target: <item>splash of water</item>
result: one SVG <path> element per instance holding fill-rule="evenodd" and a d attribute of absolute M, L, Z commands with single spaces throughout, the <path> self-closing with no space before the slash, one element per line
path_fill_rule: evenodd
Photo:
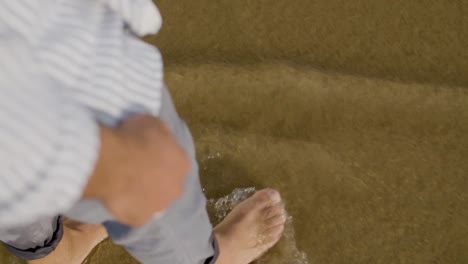
<path fill-rule="evenodd" d="M 255 262 L 258 264 L 309 264 L 306 254 L 298 249 L 296 245 L 295 234 L 293 224 L 293 218 L 289 215 L 288 218 L 283 236 L 279 243 L 271 250 L 266 254 Z M 232 193 L 218 199 L 208 199 L 208 210 L 215 219 L 212 220 L 216 223 L 214 224 L 221 222 L 236 205 L 253 195 L 257 191 L 254 187 L 240 188 L 234 189 Z"/>

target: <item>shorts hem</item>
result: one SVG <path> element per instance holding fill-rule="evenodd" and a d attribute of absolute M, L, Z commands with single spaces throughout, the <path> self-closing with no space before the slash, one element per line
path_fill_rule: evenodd
<path fill-rule="evenodd" d="M 44 246 L 38 246 L 34 248 L 26 249 L 20 249 L 10 245 L 3 243 L 3 244 L 11 253 L 17 257 L 27 261 L 32 260 L 40 259 L 45 257 L 54 251 L 63 237 L 63 219 L 60 215 L 57 219 L 56 228 L 51 238 L 46 241 Z"/>

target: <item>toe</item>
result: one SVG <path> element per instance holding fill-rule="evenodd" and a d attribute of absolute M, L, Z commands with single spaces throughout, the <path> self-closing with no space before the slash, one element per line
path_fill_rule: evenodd
<path fill-rule="evenodd" d="M 283 202 L 279 202 L 279 203 L 263 208 L 262 212 L 263 216 L 263 220 L 264 218 L 265 220 L 285 213 L 284 203 Z"/>
<path fill-rule="evenodd" d="M 282 224 L 278 226 L 274 229 L 272 231 L 270 235 L 278 240 L 282 235 L 284 231 L 285 226 L 283 225 L 285 224 Z"/>
<path fill-rule="evenodd" d="M 287 218 L 285 213 L 280 213 L 282 214 L 279 214 L 269 218 L 270 219 L 265 220 L 265 226 L 268 228 L 277 226 L 282 225 L 283 225 L 287 222 L 286 221 Z"/>
<path fill-rule="evenodd" d="M 262 207 L 262 208 L 270 206 L 278 203 L 281 202 L 281 197 L 278 191 L 277 191 L 273 189 L 264 189 L 255 193 L 253 197 L 255 202 L 258 207 Z"/>
<path fill-rule="evenodd" d="M 274 243 L 278 242 L 282 235 L 284 231 L 285 225 L 283 224 L 279 224 L 279 225 L 271 227 L 265 230 L 264 232 L 266 240 L 264 241 L 268 244 Z"/>
<path fill-rule="evenodd" d="M 281 236 L 284 230 L 285 225 L 283 223 L 276 226 L 274 226 L 268 229 L 268 232 L 270 237 L 277 237 Z"/>
<path fill-rule="evenodd" d="M 274 204 L 281 202 L 281 197 L 280 193 L 276 190 L 272 189 L 266 189 L 266 192 L 268 196 L 271 203 Z"/>

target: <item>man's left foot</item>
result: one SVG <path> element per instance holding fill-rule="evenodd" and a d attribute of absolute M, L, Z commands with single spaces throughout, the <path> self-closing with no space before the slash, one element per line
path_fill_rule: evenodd
<path fill-rule="evenodd" d="M 102 225 L 86 224 L 66 219 L 63 224 L 64 230 L 63 238 L 62 239 L 55 250 L 50 254 L 43 258 L 27 262 L 30 264 L 81 264 L 86 258 L 95 246 L 105 239 L 108 235 L 105 229 Z"/>

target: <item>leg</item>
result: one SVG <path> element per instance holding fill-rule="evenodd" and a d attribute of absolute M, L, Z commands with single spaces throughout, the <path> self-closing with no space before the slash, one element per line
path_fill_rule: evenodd
<path fill-rule="evenodd" d="M 164 90 L 162 96 L 162 105 L 160 115 L 180 144 L 192 158 L 192 168 L 190 174 L 186 179 L 183 195 L 177 200 L 161 216 L 156 216 L 148 223 L 141 227 L 135 228 L 124 225 L 114 221 L 112 216 L 99 202 L 90 200 L 80 202 L 67 214 L 70 218 L 85 222 L 98 223 L 104 223 L 109 235 L 113 242 L 122 246 L 139 261 L 146 264 L 166 263 L 183 264 L 191 264 L 204 263 L 209 259 L 215 257 L 215 242 L 212 233 L 212 227 L 205 208 L 206 201 L 200 185 L 194 147 L 191 136 L 185 124 L 179 117 L 176 112 L 168 91 Z"/>
<path fill-rule="evenodd" d="M 183 195 L 169 207 L 163 215 L 157 216 L 143 227 L 133 228 L 111 220 L 111 217 L 100 204 L 92 201 L 84 202 L 74 210 L 75 219 L 87 222 L 100 222 L 108 218 L 104 223 L 111 239 L 116 243 L 126 248 L 136 259 L 145 264 L 171 263 L 178 264 L 201 264 L 205 263 L 228 264 L 245 264 L 249 263 L 261 255 L 278 241 L 283 230 L 286 218 L 284 208 L 279 193 L 273 190 L 268 189 L 257 192 L 253 197 L 241 203 L 230 213 L 226 219 L 213 230 L 208 217 L 205 206 L 206 201 L 200 185 L 194 147 L 189 131 L 183 121 L 178 116 L 168 92 L 164 89 L 160 117 L 164 120 L 180 143 L 192 158 L 192 170 L 186 181 Z M 97 214 L 102 219 L 97 219 Z"/>
<path fill-rule="evenodd" d="M 157 263 L 194 264 L 203 263 L 208 259 L 216 254 L 211 224 L 206 211 L 206 201 L 199 181 L 197 164 L 195 158 L 195 151 L 191 136 L 186 126 L 177 114 L 168 91 L 164 90 L 162 96 L 162 104 L 160 116 L 170 128 L 173 134 L 192 158 L 192 168 L 190 174 L 186 179 L 183 195 L 169 207 L 163 215 L 154 219 L 143 227 L 133 228 L 111 221 L 104 224 L 114 242 L 123 246 L 135 257 L 143 263 Z"/>
<path fill-rule="evenodd" d="M 162 217 L 156 218 L 144 227 L 136 229 L 127 227 L 115 222 L 109 222 L 105 223 L 111 238 L 117 243 L 122 245 L 142 263 L 154 264 L 158 263 L 193 264 L 213 263 L 220 264 L 248 264 L 260 256 L 277 243 L 283 231 L 286 218 L 284 207 L 278 191 L 267 189 L 257 192 L 254 196 L 238 205 L 213 231 L 206 210 L 206 201 L 200 185 L 193 141 L 187 127 L 177 114 L 168 91 L 164 89 L 160 116 L 167 124 L 180 143 L 192 158 L 192 170 L 186 181 L 185 189 L 182 197 L 172 204 Z"/>

